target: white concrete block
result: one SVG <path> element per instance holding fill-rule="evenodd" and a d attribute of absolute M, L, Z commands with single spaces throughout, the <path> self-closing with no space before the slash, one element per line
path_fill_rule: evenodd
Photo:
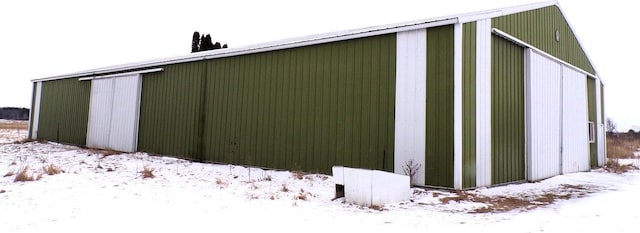
<path fill-rule="evenodd" d="M 371 188 L 372 184 L 372 170 L 360 169 L 354 168 L 350 168 L 344 167 L 344 180 L 345 200 L 346 202 L 365 206 L 371 206 L 372 190 Z"/>
<path fill-rule="evenodd" d="M 332 177 L 335 184 L 344 185 L 344 167 L 340 166 L 333 166 L 332 169 Z"/>
<path fill-rule="evenodd" d="M 372 173 L 372 205 L 381 205 L 409 200 L 410 196 L 410 176 L 396 174 L 382 171 L 374 170 Z"/>

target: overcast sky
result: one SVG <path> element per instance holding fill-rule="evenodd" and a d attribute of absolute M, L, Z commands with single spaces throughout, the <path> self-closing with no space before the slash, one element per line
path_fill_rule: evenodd
<path fill-rule="evenodd" d="M 400 0 L 382 1 L 370 0 L 364 1 L 328 0 L 322 1 L 254 0 L 204 1 L 183 0 L 179 1 L 149 1 L 113 0 L 97 3 L 93 1 L 49 0 L 34 1 L 23 0 L 19 1 L 1 1 L 0 6 L 0 106 L 30 107 L 31 79 L 40 78 L 107 66 L 186 54 L 190 52 L 191 35 L 195 30 L 212 35 L 213 40 L 228 43 L 230 47 L 239 47 L 293 37 L 400 22 L 536 2 L 529 0 L 490 0 L 404 1 Z M 632 127 L 640 129 L 640 113 L 638 89 L 640 83 L 635 72 L 637 57 L 640 52 L 637 45 L 637 30 L 629 27 L 631 22 L 639 22 L 634 1 L 611 0 L 602 1 L 558 0 L 561 6 L 606 86 L 605 91 L 606 114 L 616 122 L 622 131 Z"/>

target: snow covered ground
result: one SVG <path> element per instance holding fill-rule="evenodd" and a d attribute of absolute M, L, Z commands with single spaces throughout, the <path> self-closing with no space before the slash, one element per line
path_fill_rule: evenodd
<path fill-rule="evenodd" d="M 27 137 L 27 127 L 28 121 L 19 121 L 0 119 L 0 144 L 9 143 L 23 139 Z"/>
<path fill-rule="evenodd" d="M 415 188 L 410 201 L 386 205 L 379 210 L 342 203 L 342 199 L 333 200 L 334 186 L 330 176 L 267 170 L 237 166 L 196 163 L 168 157 L 150 156 L 144 153 L 116 154 L 51 143 L 28 142 L 23 144 L 0 144 L 0 232 L 212 232 L 228 230 L 239 231 L 288 232 L 343 232 L 347 230 L 386 232 L 393 230 L 448 231 L 468 230 L 475 232 L 637 232 L 635 224 L 640 218 L 640 172 L 636 171 L 621 174 L 609 173 L 603 169 L 559 176 L 539 182 L 504 186 L 457 193 Z M 14 182 L 19 171 L 24 167 L 36 178 L 44 172 L 43 168 L 59 168 L 65 172 L 52 175 L 43 174 L 38 181 Z M 154 178 L 142 178 L 144 169 L 153 170 Z"/>

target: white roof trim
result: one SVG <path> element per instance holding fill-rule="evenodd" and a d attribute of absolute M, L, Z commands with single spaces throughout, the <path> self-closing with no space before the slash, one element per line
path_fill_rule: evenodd
<path fill-rule="evenodd" d="M 497 35 L 508 40 L 513 42 L 519 45 L 524 47 L 529 48 L 542 55 L 553 60 L 562 64 L 568 67 L 586 75 L 593 78 L 596 78 L 597 76 L 586 71 L 569 63 L 554 56 L 545 52 L 540 49 L 521 40 L 507 33 L 495 28 L 492 28 L 492 32 Z"/>
<path fill-rule="evenodd" d="M 154 67 L 172 64 L 226 57 L 284 49 L 338 41 L 392 33 L 426 28 L 459 23 L 463 23 L 517 13 L 541 8 L 554 5 L 559 6 L 556 0 L 544 2 L 484 11 L 433 18 L 408 22 L 378 26 L 352 30 L 320 34 L 272 42 L 239 48 L 233 48 L 223 49 L 194 53 L 182 56 L 151 60 L 106 67 L 67 74 L 32 80 L 32 82 L 46 81 L 78 77 L 93 76 L 98 76 L 102 74 L 118 72 L 149 67 Z"/>
<path fill-rule="evenodd" d="M 163 68 L 157 68 L 153 69 L 150 69 L 137 71 L 122 73 L 114 74 L 110 75 L 96 76 L 92 77 L 80 78 L 79 81 L 88 81 L 96 79 L 100 79 L 111 78 L 126 76 L 142 74 L 148 73 L 157 72 L 163 71 Z"/>

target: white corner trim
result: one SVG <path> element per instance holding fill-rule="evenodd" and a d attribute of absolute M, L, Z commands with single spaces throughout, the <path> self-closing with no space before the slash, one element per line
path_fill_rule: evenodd
<path fill-rule="evenodd" d="M 491 139 L 492 135 L 491 128 L 491 40 L 491 19 L 477 20 L 476 29 L 476 187 L 483 187 L 491 185 L 491 155 L 492 151 L 491 144 Z"/>
<path fill-rule="evenodd" d="M 462 154 L 463 150 L 462 133 L 463 133 L 462 126 L 462 63 L 462 48 L 463 44 L 462 33 L 462 23 L 458 23 L 454 25 L 454 164 L 454 189 L 462 189 L 462 182 L 463 172 L 462 168 L 463 164 L 463 158 Z"/>
<path fill-rule="evenodd" d="M 512 42 L 524 47 L 529 48 L 538 53 L 553 60 L 562 64 L 572 69 L 584 74 L 593 78 L 596 78 L 597 76 L 586 71 L 571 64 L 552 55 L 547 53 L 544 51 L 536 47 L 521 40 L 514 36 L 507 33 L 496 28 L 492 28 L 492 32 L 497 35 Z"/>
<path fill-rule="evenodd" d="M 163 71 L 163 68 L 156 68 L 154 69 L 150 69 L 137 71 L 122 73 L 107 75 L 90 77 L 82 78 L 79 79 L 79 81 L 88 81 L 96 79 L 112 78 L 126 76 L 137 75 L 142 74 L 155 72 L 159 72 Z"/>

